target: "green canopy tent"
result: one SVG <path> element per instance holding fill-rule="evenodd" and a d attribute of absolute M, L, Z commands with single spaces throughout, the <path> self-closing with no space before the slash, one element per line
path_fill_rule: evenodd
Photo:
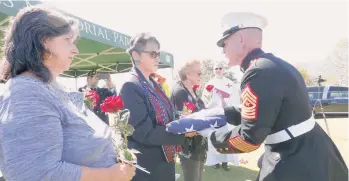
<path fill-rule="evenodd" d="M 100 72 L 117 73 L 126 72 L 130 70 L 132 66 L 129 55 L 125 52 L 130 36 L 120 33 L 85 20 L 67 13 L 63 12 L 68 15 L 79 20 L 80 37 L 78 43 L 79 54 L 74 57 L 71 67 L 68 71 L 65 72 L 60 76 L 73 78 L 84 77 L 92 69 L 96 69 Z M 41 1 L 30 1 L 26 0 L 24 1 L 2 0 L 0 3 L 0 39 L 2 40 L 4 35 L 4 31 L 8 24 L 12 16 L 16 15 L 21 8 L 41 3 Z M 161 52 L 160 57 L 160 68 L 173 68 L 174 63 L 172 54 L 165 52 Z M 1 45 L 4 42 L 0 41 Z"/>

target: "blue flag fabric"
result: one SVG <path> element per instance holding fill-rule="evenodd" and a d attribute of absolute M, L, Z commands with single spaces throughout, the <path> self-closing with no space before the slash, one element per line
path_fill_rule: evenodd
<path fill-rule="evenodd" d="M 169 132 L 176 134 L 182 134 L 190 132 L 206 130 L 205 129 L 219 128 L 227 124 L 226 117 L 227 116 L 218 115 L 216 116 L 195 116 L 185 117 L 167 124 L 165 129 Z"/>

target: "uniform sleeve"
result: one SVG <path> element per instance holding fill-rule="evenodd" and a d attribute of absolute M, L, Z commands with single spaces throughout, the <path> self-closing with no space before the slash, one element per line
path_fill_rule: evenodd
<path fill-rule="evenodd" d="M 211 141 L 219 153 L 240 153 L 251 152 L 259 148 L 262 143 L 269 134 L 278 114 L 282 102 L 283 94 L 283 88 L 282 83 L 275 72 L 271 70 L 262 70 L 254 67 L 246 72 L 242 80 L 241 88 L 242 90 L 241 95 L 242 105 L 240 113 L 237 108 L 226 109 L 225 113 L 226 113 L 229 119 L 239 119 L 240 115 L 241 124 L 229 131 L 220 131 L 219 129 L 211 135 Z"/>
<path fill-rule="evenodd" d="M 1 111 L 1 124 L 0 137 L 4 167 L 6 168 L 6 180 L 23 181 L 23 180 L 30 181 L 46 180 L 55 181 L 80 181 L 81 171 L 80 166 L 61 160 L 64 141 L 63 137 L 62 126 L 59 111 L 48 100 L 44 100 L 43 95 L 34 92 L 41 92 L 34 89 L 27 89 L 27 91 L 22 91 L 21 96 L 17 95 L 20 93 L 13 93 L 10 98 L 3 102 L 2 108 L 6 107 L 6 112 Z"/>
<path fill-rule="evenodd" d="M 228 107 L 224 108 L 224 113 L 227 118 L 227 121 L 228 123 L 236 126 L 241 124 L 241 112 L 240 108 L 233 106 Z"/>
<path fill-rule="evenodd" d="M 144 144 L 153 145 L 178 145 L 184 143 L 184 135 L 180 135 L 174 134 L 167 132 L 165 126 L 154 125 L 155 120 L 152 120 L 149 115 L 147 106 L 145 102 L 146 97 L 144 95 L 138 88 L 137 84 L 130 82 L 126 82 L 121 89 L 120 95 L 124 103 L 124 107 L 130 111 L 130 115 L 129 122 L 135 129 L 135 130 L 132 136 L 137 141 Z"/>

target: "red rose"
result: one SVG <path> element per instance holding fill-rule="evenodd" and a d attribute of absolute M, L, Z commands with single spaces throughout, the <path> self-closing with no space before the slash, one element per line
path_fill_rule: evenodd
<path fill-rule="evenodd" d="M 196 108 L 196 106 L 191 102 L 184 102 L 184 104 L 189 110 L 194 111 Z"/>
<path fill-rule="evenodd" d="M 99 102 L 100 97 L 98 93 L 96 91 L 92 90 L 91 90 L 86 94 L 85 95 L 85 99 L 87 100 L 88 104 L 93 104 L 88 106 L 90 106 L 94 107 L 92 108 L 96 107 Z"/>
<path fill-rule="evenodd" d="M 207 85 L 206 88 L 207 91 L 210 92 L 213 90 L 214 86 L 212 85 Z"/>
<path fill-rule="evenodd" d="M 193 89 L 194 93 L 199 87 L 199 85 L 194 85 L 192 89 Z"/>
<path fill-rule="evenodd" d="M 120 96 L 110 96 L 109 98 L 108 96 L 100 106 L 102 112 L 116 112 L 123 108 L 123 102 Z"/>

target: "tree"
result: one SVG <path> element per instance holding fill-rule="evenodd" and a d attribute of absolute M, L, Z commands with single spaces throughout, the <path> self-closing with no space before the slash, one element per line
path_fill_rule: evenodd
<path fill-rule="evenodd" d="M 337 44 L 335 48 L 331 54 L 328 58 L 334 65 L 334 67 L 335 67 L 338 80 L 337 82 L 338 84 L 348 86 L 348 39 L 346 38 L 342 38 Z"/>
<path fill-rule="evenodd" d="M 213 67 L 214 65 L 214 61 L 210 60 L 204 60 L 203 62 L 202 60 L 201 69 L 201 84 L 204 85 L 211 79 L 214 77 Z"/>
<path fill-rule="evenodd" d="M 307 86 L 315 85 L 313 84 L 317 81 L 314 80 L 316 79 L 311 76 L 310 75 L 307 70 L 307 69 L 300 67 L 296 67 L 297 69 L 301 74 Z"/>

